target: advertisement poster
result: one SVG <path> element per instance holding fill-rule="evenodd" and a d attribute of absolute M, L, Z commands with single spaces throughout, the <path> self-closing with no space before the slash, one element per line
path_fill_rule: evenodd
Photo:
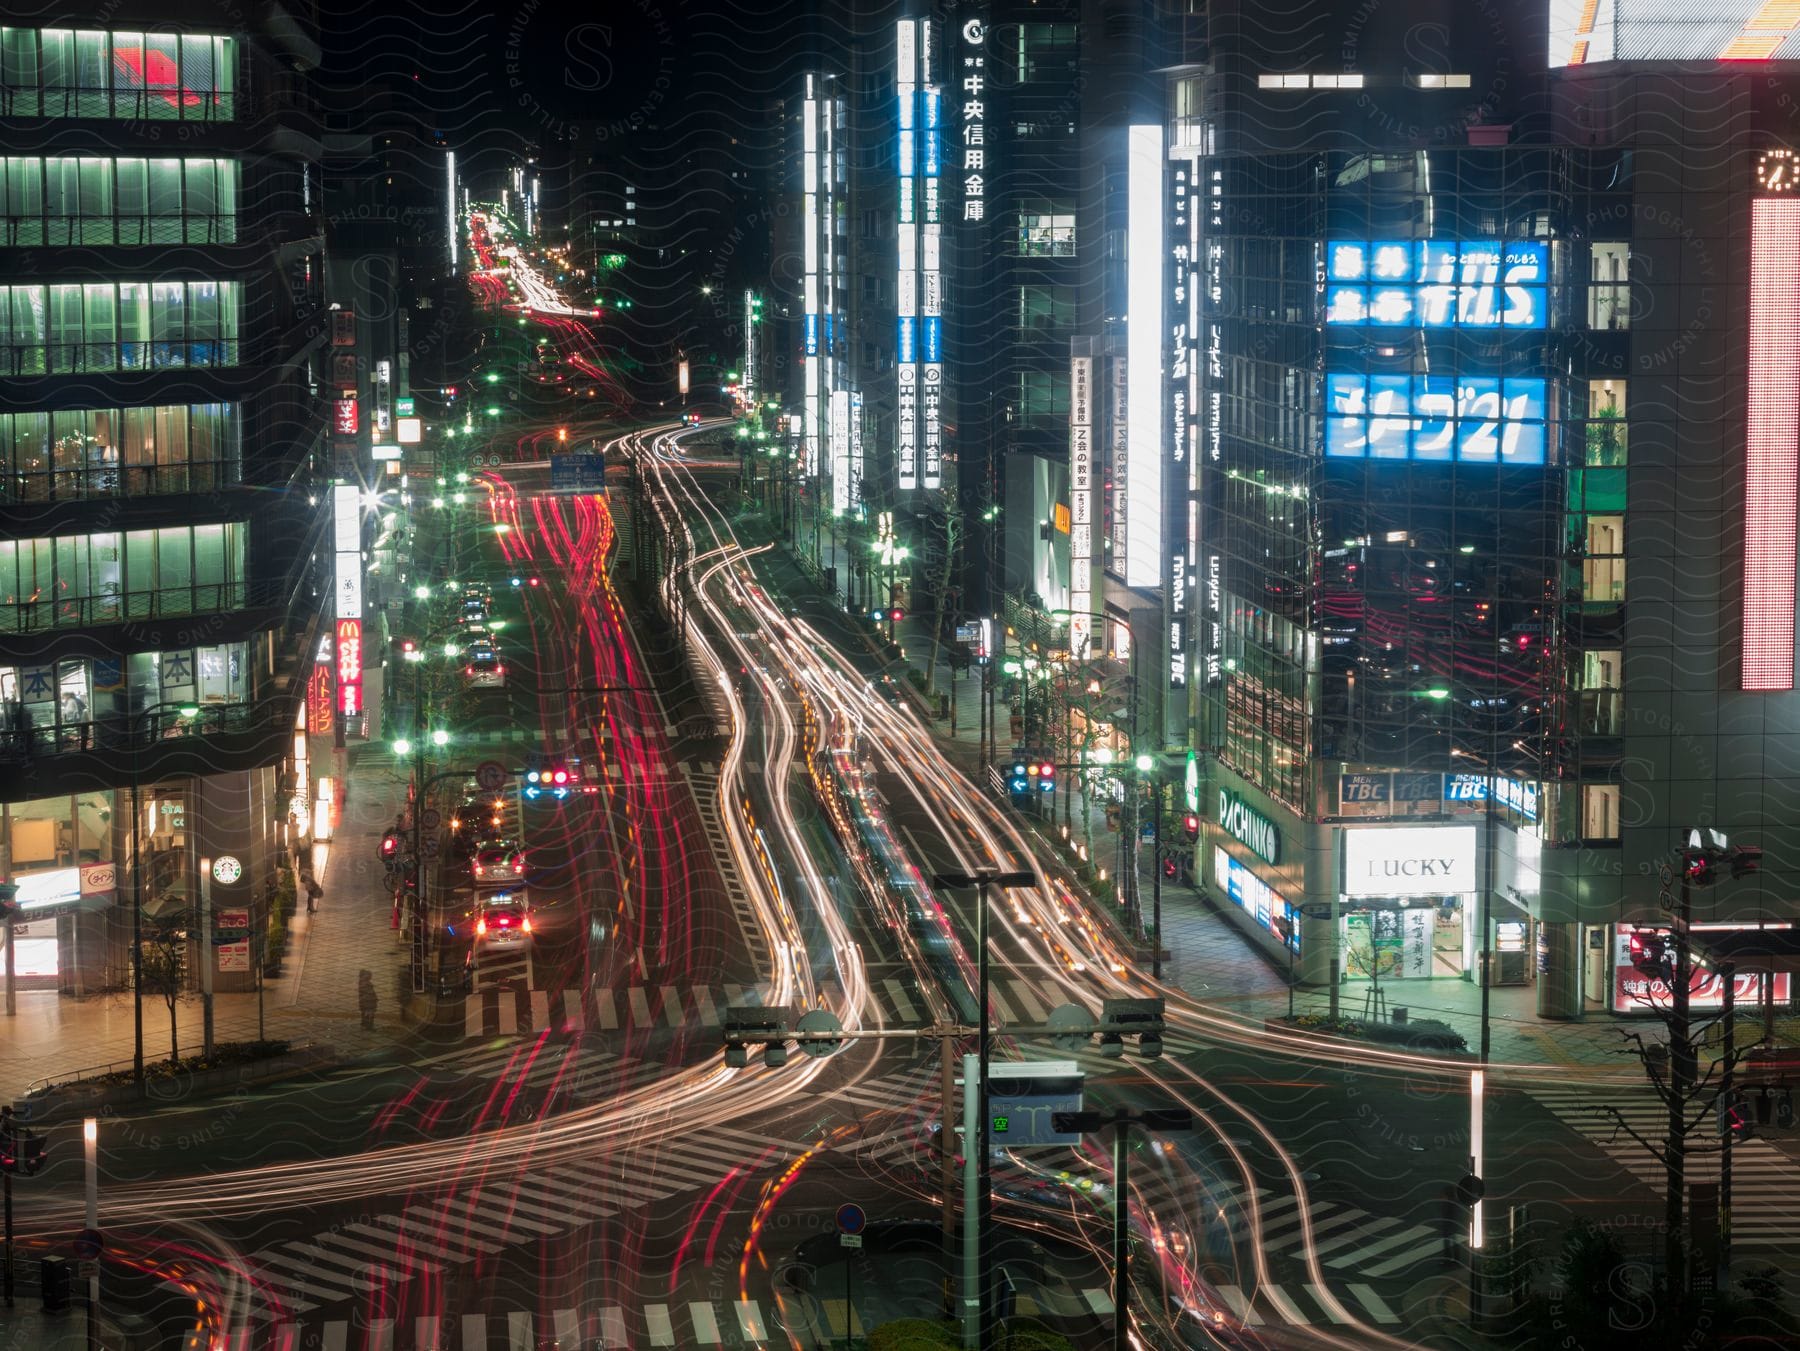
<path fill-rule="evenodd" d="M 1634 934 L 1666 940 L 1669 930 L 1620 924 L 1615 934 L 1615 972 L 1612 1008 L 1617 1013 L 1649 1012 L 1668 1006 L 1673 994 L 1665 975 L 1641 971 L 1633 964 L 1631 940 Z M 1718 972 L 1697 967 L 1690 972 L 1689 1005 L 1691 1010 L 1717 1009 L 1723 1006 L 1724 984 Z M 1740 1011 L 1752 1012 L 1763 998 L 1764 973 L 1742 972 L 1733 977 L 1734 1003 Z M 1774 998 L 1779 1006 L 1790 1001 L 1791 974 L 1782 972 L 1774 973 Z M 1727 930 L 1736 926 L 1719 926 Z"/>
<path fill-rule="evenodd" d="M 1405 978 L 1428 978 L 1432 973 L 1432 950 L 1435 910 L 1428 908 L 1412 908 L 1401 912 L 1403 933 L 1402 940 L 1400 977 Z"/>
<path fill-rule="evenodd" d="M 217 970 L 221 973 L 250 971 L 250 911 L 245 908 L 219 909 L 216 916 L 216 938 L 242 933 L 244 937 L 218 944 L 218 959 Z"/>

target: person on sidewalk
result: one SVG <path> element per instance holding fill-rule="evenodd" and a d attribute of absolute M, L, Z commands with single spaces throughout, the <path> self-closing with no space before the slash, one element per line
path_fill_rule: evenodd
<path fill-rule="evenodd" d="M 364 969 L 359 972 L 358 1002 L 363 1030 L 373 1030 L 378 998 L 371 971 Z"/>
<path fill-rule="evenodd" d="M 316 914 L 318 902 L 323 893 L 322 886 L 310 872 L 304 879 L 304 884 L 308 901 L 308 915 Z"/>

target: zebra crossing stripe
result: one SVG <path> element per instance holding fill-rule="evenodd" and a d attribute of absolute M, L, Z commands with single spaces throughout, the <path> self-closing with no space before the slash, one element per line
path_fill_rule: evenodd
<path fill-rule="evenodd" d="M 883 981 L 884 987 L 903 1020 L 909 1023 L 918 1022 L 918 1015 L 899 980 L 888 978 Z"/>
<path fill-rule="evenodd" d="M 1264 1320 L 1241 1289 L 1234 1285 L 1222 1284 L 1215 1287 L 1240 1322 L 1253 1327 L 1264 1325 Z"/>
<path fill-rule="evenodd" d="M 527 1311 L 509 1311 L 508 1316 L 508 1347 L 522 1350 L 531 1346 L 534 1333 L 533 1320 L 531 1313 Z M 486 1335 L 484 1322 L 482 1333 L 484 1340 Z"/>
<path fill-rule="evenodd" d="M 390 1319 L 377 1319 L 371 1321 L 367 1329 L 364 1351 L 392 1351 L 393 1343 L 394 1322 Z"/>
<path fill-rule="evenodd" d="M 603 1030 L 616 1031 L 620 1027 L 616 1003 L 611 989 L 597 988 L 592 992 L 600 1025 Z"/>
<path fill-rule="evenodd" d="M 697 987 L 696 992 L 696 1001 L 700 1018 L 704 1026 L 720 1027 L 720 1019 L 717 1007 L 712 999 L 710 987 Z"/>
<path fill-rule="evenodd" d="M 632 986 L 627 993 L 628 1000 L 635 1025 L 646 1027 L 652 1025 L 652 1018 L 644 989 L 638 986 Z"/>
<path fill-rule="evenodd" d="M 721 1338 L 716 1318 L 710 1303 L 692 1303 L 688 1304 L 690 1319 L 693 1324 L 696 1338 L 703 1345 L 715 1346 L 720 1344 Z"/>
<path fill-rule="evenodd" d="M 1325 1313 L 1332 1323 L 1341 1325 L 1350 1323 L 1352 1320 L 1340 1310 L 1338 1302 L 1324 1288 L 1307 1283 L 1304 1287 L 1313 1300 Z"/>
<path fill-rule="evenodd" d="M 1397 1232 L 1392 1232 L 1355 1252 L 1347 1253 L 1331 1259 L 1325 1265 L 1336 1268 L 1367 1260 L 1409 1241 L 1428 1248 L 1441 1239 L 1424 1226 L 1414 1225 Z"/>
<path fill-rule="evenodd" d="M 998 983 L 990 984 L 989 995 L 990 1001 L 1002 1022 L 1008 1024 L 1016 1023 L 1021 1021 L 1006 1003 Z"/>
<path fill-rule="evenodd" d="M 629 1344 L 624 1310 L 616 1306 L 607 1306 L 602 1308 L 600 1316 L 602 1343 L 608 1347 L 626 1348 Z M 572 1326 L 567 1336 L 572 1339 L 578 1334 Z"/>
<path fill-rule="evenodd" d="M 333 1321 L 325 1324 L 322 1330 L 321 1351 L 347 1351 L 348 1324 L 342 1321 Z"/>
<path fill-rule="evenodd" d="M 291 1323 L 283 1323 L 274 1330 L 271 1351 L 297 1351 L 300 1343 L 300 1330 L 298 1325 Z"/>
<path fill-rule="evenodd" d="M 563 1308 L 552 1311 L 553 1333 L 559 1344 L 573 1344 L 579 1335 L 579 1320 L 575 1309 Z M 610 1334 L 605 1337 L 606 1345 L 622 1347 L 626 1345 L 624 1337 L 622 1312 L 616 1308 L 605 1311 L 614 1315 L 618 1320 L 620 1336 L 615 1340 Z"/>
<path fill-rule="evenodd" d="M 1416 1263 L 1442 1253 L 1443 1245 L 1441 1236 L 1434 1236 L 1373 1267 L 1364 1268 L 1357 1273 L 1369 1278 L 1380 1278 L 1393 1275 Z"/>
<path fill-rule="evenodd" d="M 1021 980 L 1010 980 L 1009 984 L 1025 1013 L 1026 1018 L 1035 1023 L 1041 1023 L 1045 1020 L 1046 1012 L 1034 997 L 1028 984 Z"/>
<path fill-rule="evenodd" d="M 1311 1321 L 1302 1312 L 1296 1304 L 1279 1285 L 1270 1284 L 1260 1287 L 1261 1291 L 1286 1321 L 1291 1324 L 1307 1324 Z"/>
<path fill-rule="evenodd" d="M 351 1238 L 340 1232 L 330 1235 L 331 1244 L 350 1252 L 363 1254 L 365 1268 L 369 1266 L 368 1258 L 384 1259 L 374 1265 L 376 1269 L 385 1268 L 392 1269 L 397 1255 L 392 1245 L 383 1248 L 358 1239 Z M 438 1264 L 419 1258 L 404 1263 L 403 1269 L 420 1271 L 430 1274 L 439 1274 L 443 1268 Z"/>
<path fill-rule="evenodd" d="M 662 1303 L 645 1306 L 644 1314 L 651 1347 L 672 1347 L 676 1345 L 672 1324 L 668 1307 Z"/>
<path fill-rule="evenodd" d="M 672 986 L 663 985 L 658 987 L 664 1015 L 668 1026 L 673 1029 L 680 1029 L 684 1020 L 682 1003 L 679 990 Z"/>
<path fill-rule="evenodd" d="M 1109 1317 L 1114 1311 L 1114 1304 L 1108 1292 L 1097 1288 L 1083 1289 L 1082 1294 L 1089 1307 L 1098 1317 Z"/>
<path fill-rule="evenodd" d="M 439 1344 L 439 1335 L 442 1321 L 439 1315 L 422 1315 L 415 1318 L 415 1344 L 422 1348 L 436 1348 Z"/>
<path fill-rule="evenodd" d="M 435 1243 L 453 1244 L 479 1254 L 492 1254 L 500 1251 L 499 1247 L 462 1234 L 451 1236 L 444 1233 L 443 1224 L 431 1225 L 412 1212 L 402 1215 L 383 1215 L 376 1217 L 378 1223 L 390 1225 L 408 1235 L 402 1241 L 410 1245 L 416 1245 L 420 1241 L 410 1235 L 421 1232 Z"/>
<path fill-rule="evenodd" d="M 759 1342 L 767 1340 L 768 1334 L 762 1322 L 762 1316 L 757 1302 L 752 1300 L 742 1300 L 736 1302 L 735 1308 L 739 1325 L 746 1339 Z"/>
<path fill-rule="evenodd" d="M 344 1226 L 344 1233 L 365 1235 L 385 1243 L 387 1252 L 396 1252 L 403 1257 L 409 1257 L 416 1252 L 458 1264 L 473 1260 L 474 1251 L 453 1251 L 437 1244 L 400 1236 L 377 1228 L 373 1225 L 358 1222 Z M 395 1217 L 384 1216 L 379 1218 L 385 1222 Z"/>
<path fill-rule="evenodd" d="M 1311 1250 L 1315 1256 L 1321 1256 L 1362 1240 L 1379 1231 L 1401 1223 L 1392 1217 L 1373 1217 L 1352 1207 L 1338 1216 L 1316 1223 L 1313 1227 L 1315 1241 Z M 1358 1227 L 1323 1242 L 1316 1241 L 1320 1234 L 1360 1220 L 1368 1221 Z M 1307 1246 L 1303 1245 L 1287 1250 L 1290 1256 L 1305 1257 Z"/>
<path fill-rule="evenodd" d="M 462 1336 L 462 1344 L 466 1351 L 472 1351 L 477 1348 L 484 1348 L 487 1344 L 486 1316 L 465 1314 L 461 1318 Z"/>
<path fill-rule="evenodd" d="M 1373 1288 L 1365 1284 L 1351 1283 L 1346 1287 L 1376 1322 L 1389 1325 L 1400 1323 L 1399 1318 L 1380 1297 Z"/>

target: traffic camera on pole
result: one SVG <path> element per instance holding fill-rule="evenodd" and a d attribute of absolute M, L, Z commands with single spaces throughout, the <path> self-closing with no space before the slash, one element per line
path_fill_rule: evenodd
<path fill-rule="evenodd" d="M 1164 1029 L 1164 1001 L 1159 998 L 1104 999 L 1100 1021 L 1101 1030 L 1100 1055 L 1114 1058 L 1123 1055 L 1123 1038 L 1134 1034 L 1138 1037 L 1137 1050 L 1142 1057 L 1149 1059 L 1160 1058 L 1163 1053 L 1162 1033 Z"/>

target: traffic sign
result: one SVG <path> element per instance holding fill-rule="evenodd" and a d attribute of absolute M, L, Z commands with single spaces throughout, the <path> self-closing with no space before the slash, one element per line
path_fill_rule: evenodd
<path fill-rule="evenodd" d="M 475 776 L 478 785 L 482 790 L 490 792 L 498 791 L 504 784 L 508 776 L 507 769 L 498 762 L 488 761 L 480 764 L 476 769 Z"/>
<path fill-rule="evenodd" d="M 841 1031 L 843 1027 L 836 1016 L 828 1010 L 816 1009 L 805 1013 L 796 1023 L 796 1030 L 803 1033 L 829 1033 Z M 801 1049 L 810 1056 L 819 1057 L 830 1055 L 843 1048 L 843 1041 L 808 1040 L 800 1043 Z"/>
<path fill-rule="evenodd" d="M 424 841 L 424 851 L 428 857 L 435 857 L 440 853 L 441 847 L 441 839 L 435 836 Z"/>
<path fill-rule="evenodd" d="M 1458 1183 L 1456 1188 L 1459 1199 L 1464 1206 L 1471 1206 L 1483 1199 L 1485 1192 L 1484 1180 L 1477 1175 L 1469 1174 Z"/>
<path fill-rule="evenodd" d="M 866 1226 L 867 1220 L 865 1212 L 859 1205 L 852 1203 L 845 1203 L 837 1209 L 835 1217 L 836 1226 L 840 1234 L 852 1236 L 859 1236 Z"/>
<path fill-rule="evenodd" d="M 436 830 L 442 827 L 442 813 L 437 809 L 428 809 L 423 813 L 422 822 L 423 828 L 427 830 Z"/>
<path fill-rule="evenodd" d="M 863 1236 L 859 1234 L 839 1233 L 840 1246 L 845 1249 L 861 1249 L 864 1244 Z"/>
<path fill-rule="evenodd" d="M 104 1248 L 104 1239 L 100 1229 L 88 1227 L 79 1232 L 74 1244 L 76 1255 L 84 1261 L 96 1260 Z"/>

